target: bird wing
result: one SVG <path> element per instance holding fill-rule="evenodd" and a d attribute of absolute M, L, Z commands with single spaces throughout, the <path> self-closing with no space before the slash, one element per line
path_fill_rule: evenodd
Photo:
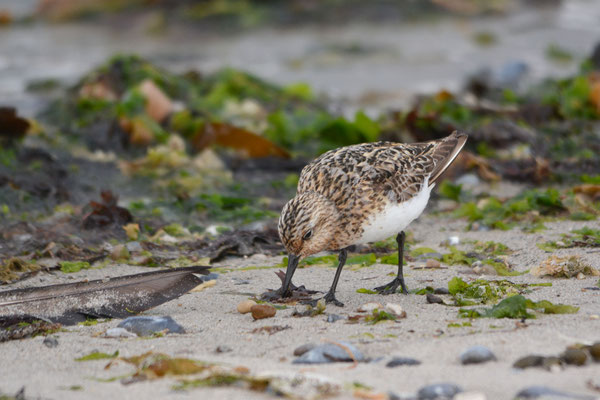
<path fill-rule="evenodd" d="M 459 153 L 467 139 L 467 134 L 455 132 L 446 138 L 422 143 L 404 144 L 388 142 L 369 143 L 345 147 L 327 152 L 322 155 L 306 166 L 301 173 L 298 186 L 298 192 L 315 191 L 334 201 L 339 208 L 350 210 L 354 206 L 353 202 L 366 196 L 375 201 L 377 196 L 393 194 L 398 202 L 406 201 L 419 193 L 427 178 L 430 185 L 434 183 Z"/>

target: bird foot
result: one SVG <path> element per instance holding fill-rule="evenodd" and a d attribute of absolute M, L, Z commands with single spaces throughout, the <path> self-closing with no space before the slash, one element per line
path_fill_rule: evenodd
<path fill-rule="evenodd" d="M 397 288 L 401 286 L 401 292 L 404 294 L 408 294 L 408 290 L 403 279 L 397 277 L 393 280 L 385 285 L 374 288 L 374 290 L 381 294 L 386 295 L 396 293 Z"/>
<path fill-rule="evenodd" d="M 344 307 L 344 303 L 341 302 L 336 299 L 334 293 L 329 292 L 322 298 L 325 299 L 326 303 L 332 303 L 337 306 L 340 307 Z"/>

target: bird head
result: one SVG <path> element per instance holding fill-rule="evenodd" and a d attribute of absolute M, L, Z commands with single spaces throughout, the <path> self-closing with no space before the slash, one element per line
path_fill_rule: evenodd
<path fill-rule="evenodd" d="M 336 232 L 339 227 L 340 213 L 334 203 L 323 195 L 310 191 L 299 194 L 288 202 L 284 207 L 279 220 L 278 229 L 281 240 L 288 252 L 288 265 L 284 282 L 282 294 L 286 294 L 291 279 L 300 259 L 323 251 L 336 249 Z"/>

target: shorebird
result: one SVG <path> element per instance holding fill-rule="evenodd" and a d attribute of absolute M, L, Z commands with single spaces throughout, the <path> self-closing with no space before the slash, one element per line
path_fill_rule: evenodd
<path fill-rule="evenodd" d="M 304 167 L 300 175 L 296 196 L 284 206 L 278 224 L 279 235 L 288 253 L 288 263 L 285 277 L 279 293 L 282 297 L 289 296 L 291 280 L 300 260 L 305 257 L 324 251 L 339 251 L 338 264 L 333 283 L 324 298 L 328 303 L 343 306 L 335 297 L 335 292 L 342 269 L 345 264 L 348 246 L 383 240 L 395 234 L 398 245 L 398 276 L 386 285 L 374 289 L 381 294 L 395 293 L 399 286 L 404 294 L 408 293 L 403 274 L 404 229 L 423 212 L 435 183 L 460 152 L 467 139 L 467 134 L 455 131 L 446 138 L 427 142 L 407 144 L 388 142 L 365 143 L 328 151 Z"/>

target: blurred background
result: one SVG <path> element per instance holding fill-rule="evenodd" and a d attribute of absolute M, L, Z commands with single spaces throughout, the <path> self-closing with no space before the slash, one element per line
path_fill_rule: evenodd
<path fill-rule="evenodd" d="M 301 81 L 309 84 L 315 93 L 325 94 L 352 110 L 359 108 L 374 109 L 377 115 L 381 107 L 409 105 L 415 93 L 430 93 L 445 88 L 452 91 L 460 88 L 468 76 L 486 67 L 500 83 L 527 77 L 535 82 L 548 77 L 563 77 L 576 72 L 581 61 L 590 54 L 600 35 L 600 5 L 592 0 L 444 0 L 410 1 L 301 0 L 293 1 L 209 0 L 203 1 L 181 0 L 0 0 L 3 29 L 0 33 L 0 91 L 2 102 L 17 102 L 24 115 L 33 116 L 40 100 L 26 94 L 27 82 L 49 77 L 71 85 L 88 71 L 116 53 L 135 53 L 175 73 L 194 69 L 206 74 L 227 66 L 241 69 L 278 84 L 284 85 Z"/>
<path fill-rule="evenodd" d="M 43 249 L 50 239 L 66 246 L 78 240 L 93 244 L 107 239 L 159 241 L 179 236 L 204 240 L 202 247 L 216 235 L 241 228 L 264 233 L 263 242 L 277 243 L 275 221 L 283 205 L 294 193 L 301 167 L 324 151 L 349 144 L 380 140 L 408 142 L 440 138 L 457 129 L 470 133 L 470 141 L 439 195 L 453 201 L 474 203 L 456 214 L 486 226 L 507 228 L 516 209 L 501 197 L 496 203 L 496 219 L 483 221 L 480 189 L 502 183 L 514 185 L 501 193 L 509 197 L 532 187 L 554 185 L 566 189 L 528 193 L 518 212 L 535 215 L 570 213 L 581 219 L 594 219 L 598 214 L 600 155 L 600 4 L 594 0 L 439 0 L 417 1 L 381 0 L 262 1 L 242 0 L 0 0 L 0 222 L 5 226 L 3 256 Z M 594 186 L 586 189 L 572 189 L 581 184 Z"/>

